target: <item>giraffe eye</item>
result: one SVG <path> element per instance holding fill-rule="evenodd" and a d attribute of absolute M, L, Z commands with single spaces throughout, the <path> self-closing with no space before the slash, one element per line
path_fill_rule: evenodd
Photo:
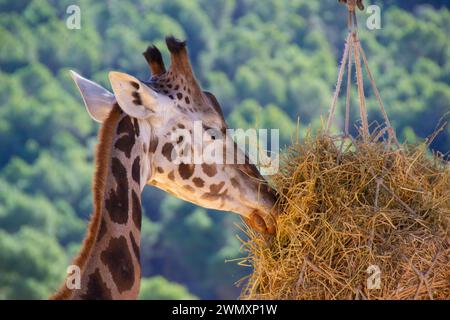
<path fill-rule="evenodd" d="M 213 128 L 207 127 L 205 126 L 204 128 L 205 130 L 208 134 L 212 141 L 213 140 L 220 140 L 222 138 L 222 134 L 220 130 Z"/>
<path fill-rule="evenodd" d="M 216 131 L 218 132 L 214 132 L 214 134 L 211 134 L 211 139 L 214 140 L 221 140 L 222 136 L 221 137 L 220 132 Z"/>

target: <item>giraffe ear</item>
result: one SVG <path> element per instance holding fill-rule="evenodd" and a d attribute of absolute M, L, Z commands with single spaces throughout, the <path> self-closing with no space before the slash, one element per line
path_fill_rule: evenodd
<path fill-rule="evenodd" d="M 158 102 L 159 95 L 139 80 L 132 76 L 124 73 L 116 72 L 110 72 L 109 77 L 113 91 L 119 104 L 123 111 L 134 118 L 145 119 L 152 115 Z"/>
<path fill-rule="evenodd" d="M 70 69 L 70 73 L 80 92 L 84 101 L 87 110 L 92 119 L 98 122 L 102 123 L 108 116 L 113 106 L 116 101 L 114 95 L 107 90 L 101 86 L 81 76 Z"/>

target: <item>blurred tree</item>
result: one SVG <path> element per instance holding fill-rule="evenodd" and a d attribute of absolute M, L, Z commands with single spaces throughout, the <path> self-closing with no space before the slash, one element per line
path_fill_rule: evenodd
<path fill-rule="evenodd" d="M 10 234 L 0 229 L 0 299 L 40 299 L 49 296 L 62 280 L 64 273 L 60 272 L 66 268 L 67 261 L 63 250 L 52 236 L 35 230 L 28 227 L 23 227 L 17 234 Z"/>
<path fill-rule="evenodd" d="M 183 286 L 179 284 L 168 281 L 163 277 L 159 276 L 148 278 L 143 278 L 141 281 L 141 286 L 139 298 L 141 300 L 195 300 L 199 298 L 189 293 L 189 291 Z"/>

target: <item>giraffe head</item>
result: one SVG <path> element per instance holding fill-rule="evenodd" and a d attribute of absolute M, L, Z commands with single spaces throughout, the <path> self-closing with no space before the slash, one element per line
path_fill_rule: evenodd
<path fill-rule="evenodd" d="M 227 126 L 220 105 L 213 94 L 202 90 L 195 77 L 190 64 L 185 43 L 168 36 L 166 43 L 171 55 L 171 64 L 167 71 L 160 52 L 155 46 L 150 46 L 144 54 L 153 76 L 147 81 L 140 80 L 128 74 L 110 71 L 109 76 L 113 93 L 73 72 L 72 75 L 82 95 L 89 114 L 98 122 L 102 122 L 116 103 L 130 118 L 129 125 L 134 127 L 133 132 L 139 132 L 139 136 L 135 138 L 123 139 L 123 144 L 132 144 L 139 138 L 143 144 L 140 169 L 141 180 L 185 200 L 207 208 L 234 212 L 242 215 L 249 225 L 258 231 L 265 233 L 273 233 L 275 226 L 273 217 L 274 213 L 275 194 L 242 149 L 236 144 L 227 132 Z"/>

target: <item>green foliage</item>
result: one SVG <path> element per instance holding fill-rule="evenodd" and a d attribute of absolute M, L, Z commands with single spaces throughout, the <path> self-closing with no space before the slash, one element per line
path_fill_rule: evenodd
<path fill-rule="evenodd" d="M 165 61 L 169 61 L 163 38 L 170 34 L 188 40 L 189 51 L 196 74 L 204 88 L 217 96 L 231 128 L 257 128 L 279 129 L 281 146 L 289 143 L 299 117 L 301 127 L 317 128 L 330 103 L 337 75 L 337 68 L 346 32 L 346 11 L 337 1 L 284 0 L 170 0 L 134 1 L 52 0 L 14 1 L 0 0 L 0 298 L 45 298 L 57 287 L 69 260 L 78 251 L 92 207 L 91 183 L 94 149 L 98 127 L 89 117 L 67 70 L 74 69 L 109 88 L 107 74 L 111 69 L 127 72 L 143 79 L 149 78 L 148 68 L 141 54 L 151 42 L 161 47 Z M 450 112 L 450 45 L 447 33 L 450 28 L 450 12 L 446 1 L 408 1 L 391 0 L 382 2 L 382 30 L 370 31 L 364 28 L 365 13 L 358 13 L 361 23 L 360 34 L 387 111 L 401 140 L 417 141 L 431 135 L 442 116 Z M 246 270 L 227 260 L 241 257 L 234 224 L 240 220 L 237 216 L 203 209 L 173 198 L 153 188 L 147 188 L 142 197 L 145 214 L 142 227 L 142 266 L 144 277 L 141 293 L 142 299 L 185 298 L 236 298 L 240 291 L 232 285 L 246 274 Z M 74 4 L 81 8 L 81 30 L 71 30 L 66 27 L 67 7 Z M 430 146 L 445 153 L 450 149 L 450 125 Z M 367 84 L 369 120 L 381 120 L 374 96 Z M 340 98 L 336 123 L 342 123 L 345 101 Z M 357 121 L 360 115 L 353 109 L 352 120 Z M 358 99 L 355 93 L 351 101 L 355 107 Z"/>
<path fill-rule="evenodd" d="M 195 300 L 199 298 L 189 293 L 189 291 L 183 286 L 179 284 L 169 281 L 163 277 L 159 276 L 148 278 L 143 278 L 141 282 L 141 286 L 139 298 L 141 300 Z"/>
<path fill-rule="evenodd" d="M 12 234 L 0 230 L 0 299 L 40 299 L 45 297 L 52 293 L 62 279 L 62 274 L 61 270 L 65 270 L 66 266 L 66 259 L 64 251 L 60 246 L 54 237 L 27 227 L 22 227 L 18 233 Z"/>

